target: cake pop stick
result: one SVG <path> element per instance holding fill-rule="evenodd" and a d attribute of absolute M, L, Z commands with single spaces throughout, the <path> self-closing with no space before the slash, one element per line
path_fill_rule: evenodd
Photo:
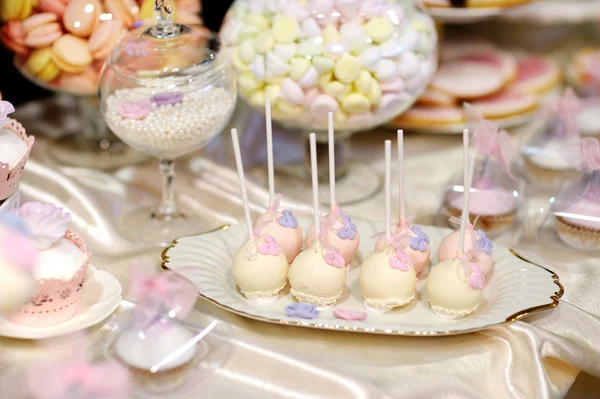
<path fill-rule="evenodd" d="M 275 200 L 274 168 L 273 153 L 272 123 L 271 111 L 271 107 L 270 100 L 266 98 L 265 107 L 266 126 L 267 148 L 268 179 L 269 197 L 269 206 L 272 206 Z"/>
<path fill-rule="evenodd" d="M 391 236 L 391 169 L 391 141 L 386 139 L 385 144 L 385 239 L 388 243 Z"/>
<path fill-rule="evenodd" d="M 329 161 L 329 169 L 330 191 L 330 204 L 331 210 L 334 210 L 336 206 L 336 202 L 335 171 L 335 159 L 334 130 L 333 113 L 329 111 L 328 116 L 328 139 Z"/>
<path fill-rule="evenodd" d="M 310 143 L 311 170 L 311 171 L 313 198 L 314 222 L 315 230 L 315 234 L 318 240 L 318 238 L 321 230 L 319 213 L 318 182 L 317 158 L 316 155 L 316 133 L 311 133 L 309 137 Z"/>
<path fill-rule="evenodd" d="M 405 194 L 404 171 L 404 149 L 403 130 L 399 129 L 397 132 L 397 141 L 398 170 L 399 192 L 399 217 L 401 221 L 406 220 L 405 207 Z"/>
<path fill-rule="evenodd" d="M 470 191 L 474 174 L 475 156 L 474 154 L 467 154 L 465 158 L 467 159 L 467 173 L 466 178 L 464 182 L 464 199 L 462 212 L 461 219 L 460 229 L 459 242 L 457 250 L 457 257 L 463 256 L 464 248 L 465 232 L 468 224 L 470 223 L 469 218 L 469 213 Z"/>
<path fill-rule="evenodd" d="M 231 129 L 231 134 L 233 143 L 234 153 L 240 184 L 241 194 L 244 207 L 244 211 L 248 232 L 248 238 L 254 238 L 254 235 L 252 225 L 252 221 L 249 207 L 248 198 L 241 154 L 237 129 Z"/>

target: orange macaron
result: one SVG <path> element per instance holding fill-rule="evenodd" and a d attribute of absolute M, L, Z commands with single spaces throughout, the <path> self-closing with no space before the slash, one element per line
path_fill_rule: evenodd
<path fill-rule="evenodd" d="M 71 34 L 65 34 L 55 41 L 52 47 L 53 56 L 52 59 L 59 67 L 62 70 L 69 73 L 79 73 L 92 63 L 93 58 L 89 50 L 87 41 Z"/>

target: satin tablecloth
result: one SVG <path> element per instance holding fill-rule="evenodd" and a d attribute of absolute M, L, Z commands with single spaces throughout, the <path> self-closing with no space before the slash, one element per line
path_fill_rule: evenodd
<path fill-rule="evenodd" d="M 543 196 L 531 196 L 525 205 L 532 216 L 519 232 L 505 235 L 498 240 L 516 249 L 527 258 L 557 272 L 566 290 L 558 308 L 513 323 L 461 336 L 416 338 L 368 335 L 297 328 L 268 324 L 231 314 L 204 301 L 198 301 L 196 310 L 214 315 L 229 323 L 236 337 L 235 351 L 226 365 L 190 397 L 225 398 L 454 398 L 558 398 L 564 396 L 581 369 L 600 377 L 600 258 L 574 253 L 556 241 L 534 242 L 538 209 L 545 204 Z M 128 264 L 133 260 L 144 259 L 159 267 L 161 249 L 136 247 L 120 236 L 113 226 L 118 215 L 130 207 L 159 196 L 156 163 L 122 169 L 112 173 L 56 167 L 48 156 L 48 141 L 39 137 L 20 188 L 24 196 L 68 206 L 77 215 L 75 228 L 84 234 L 94 253 L 92 264 L 115 274 L 126 289 Z M 235 173 L 229 155 L 229 142 L 225 134 L 206 150 L 213 161 L 193 156 L 178 163 L 177 197 L 187 210 L 207 218 L 216 226 L 241 220 L 242 214 Z M 431 223 L 438 208 L 444 185 L 451 176 L 461 170 L 460 137 L 407 134 L 405 139 L 408 206 L 421 225 Z M 365 162 L 379 173 L 383 172 L 382 152 L 384 139 L 395 137 L 392 132 L 376 131 L 353 137 L 353 160 Z M 0 361 L 11 363 L 29 358 L 35 350 L 32 344 L 16 340 L 0 339 Z M 383 197 L 381 193 L 366 202 L 344 208 L 351 214 L 377 220 L 382 218 Z M 44 128 L 39 119 L 44 108 L 37 103 L 19 108 L 17 116 L 33 135 Z M 275 142 L 284 158 L 302 158 L 302 143 L 288 137 Z M 243 111 L 232 123 L 240 128 L 256 126 L 246 134 L 256 136 L 255 140 L 246 138 L 245 143 L 260 143 L 262 132 L 257 122 L 249 123 Z M 250 198 L 255 212 L 264 209 L 266 193 L 260 183 L 250 185 Z M 255 155 L 254 164 L 261 164 L 262 145 L 256 144 L 246 154 Z M 258 182 L 263 178 L 264 170 L 259 167 L 249 173 Z M 61 123 L 73 123 L 66 111 L 61 114 Z M 525 139 L 528 130 L 514 132 L 519 139 Z M 298 204 L 306 212 L 307 204 Z"/>

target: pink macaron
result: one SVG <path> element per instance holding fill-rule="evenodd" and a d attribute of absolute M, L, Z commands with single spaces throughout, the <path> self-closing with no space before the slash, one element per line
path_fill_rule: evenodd
<path fill-rule="evenodd" d="M 66 9 L 63 16 L 63 22 L 66 29 L 73 34 L 80 37 L 86 37 L 90 35 L 99 21 L 99 17 L 103 10 L 101 5 L 98 0 L 71 0 L 67 5 Z"/>
<path fill-rule="evenodd" d="M 37 48 L 48 47 L 63 34 L 60 24 L 57 22 L 58 18 L 55 14 L 47 12 L 45 13 L 35 14 L 24 20 L 22 25 L 25 35 L 24 44 L 30 47 Z"/>
<path fill-rule="evenodd" d="M 38 7 L 41 11 L 46 12 L 52 13 L 59 17 L 63 17 L 66 7 L 66 2 L 59 0 L 38 0 Z"/>
<path fill-rule="evenodd" d="M 124 25 L 120 20 L 113 19 L 106 21 L 101 21 L 94 31 L 93 31 L 88 40 L 88 47 L 94 59 L 106 59 L 118 39 L 127 32 L 127 31 Z"/>

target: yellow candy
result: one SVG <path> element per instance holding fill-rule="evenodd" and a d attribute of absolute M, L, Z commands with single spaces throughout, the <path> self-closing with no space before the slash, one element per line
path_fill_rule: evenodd
<path fill-rule="evenodd" d="M 14 19 L 18 19 L 22 9 L 24 5 L 21 1 L 9 0 L 2 0 L 0 3 L 0 16 L 3 21 L 13 20 Z"/>
<path fill-rule="evenodd" d="M 241 58 L 239 53 L 240 49 L 241 48 L 236 48 L 238 49 L 235 49 L 232 55 L 232 62 L 233 64 L 235 69 L 240 73 L 249 71 L 249 67 Z"/>
<path fill-rule="evenodd" d="M 322 32 L 322 36 L 324 40 L 324 42 L 336 42 L 340 40 L 340 35 L 337 29 L 334 25 L 329 24 L 324 28 Z"/>
<path fill-rule="evenodd" d="M 247 39 L 242 42 L 241 43 L 239 47 L 239 56 L 242 61 L 247 64 L 250 64 L 254 58 L 255 58 L 256 54 L 254 47 L 254 43 L 253 43 L 252 39 Z"/>
<path fill-rule="evenodd" d="M 272 49 L 275 43 L 274 39 L 270 32 L 263 32 L 257 35 L 254 41 L 254 48 L 258 54 L 265 54 Z"/>
<path fill-rule="evenodd" d="M 371 104 L 375 106 L 378 106 L 381 100 L 382 95 L 380 86 L 377 80 L 373 79 L 372 82 L 371 90 L 368 96 L 368 98 Z"/>
<path fill-rule="evenodd" d="M 246 72 L 240 76 L 239 76 L 238 80 L 238 84 L 240 89 L 245 96 L 249 96 L 253 92 L 261 88 L 265 85 L 265 82 L 257 79 L 254 76 L 251 72 Z"/>
<path fill-rule="evenodd" d="M 326 73 L 321 75 L 318 79 L 318 84 L 321 88 L 325 88 L 330 81 L 331 81 L 333 76 L 332 72 L 328 72 Z"/>
<path fill-rule="evenodd" d="M 256 91 L 249 96 L 248 101 L 250 105 L 256 108 L 263 108 L 265 104 L 265 94 L 264 92 L 259 90 L 260 91 Z"/>
<path fill-rule="evenodd" d="M 303 107 L 300 105 L 296 105 L 292 104 L 285 100 L 281 99 L 277 104 L 277 108 L 285 115 L 289 118 L 294 118 L 300 116 L 303 112 Z"/>
<path fill-rule="evenodd" d="M 268 84 L 277 85 L 281 85 L 281 84 L 286 77 L 270 77 L 272 78 L 267 78 L 266 81 Z"/>
<path fill-rule="evenodd" d="M 358 78 L 361 72 L 362 68 L 360 64 L 356 58 L 352 56 L 344 56 L 339 60 L 335 63 L 334 70 L 335 77 L 342 83 L 350 84 L 351 83 Z"/>
<path fill-rule="evenodd" d="M 359 76 L 359 77 L 354 83 L 355 86 L 357 91 L 363 94 L 368 95 L 371 91 L 372 83 L 373 79 L 369 71 L 365 70 L 362 70 Z"/>
<path fill-rule="evenodd" d="M 325 93 L 331 96 L 336 98 L 341 97 L 347 94 L 351 89 L 350 85 L 345 85 L 337 81 L 333 81 L 326 85 L 324 89 Z"/>
<path fill-rule="evenodd" d="M 280 16 L 274 23 L 272 28 L 273 36 L 278 43 L 283 44 L 288 44 L 293 43 L 298 36 L 299 32 L 299 28 L 298 23 L 294 18 L 287 16 Z"/>
<path fill-rule="evenodd" d="M 52 61 L 50 60 L 48 63 L 37 76 L 40 80 L 45 82 L 49 82 L 53 80 L 58 76 L 60 72 L 60 68 Z"/>
<path fill-rule="evenodd" d="M 357 93 L 350 93 L 344 97 L 341 101 L 343 110 L 349 113 L 355 114 L 358 113 L 363 113 L 369 111 L 371 105 L 369 101 L 366 97 L 361 94 Z"/>
<path fill-rule="evenodd" d="M 334 122 L 335 126 L 339 126 L 346 125 L 348 117 L 345 113 L 339 110 L 338 111 L 334 113 Z"/>
<path fill-rule="evenodd" d="M 22 0 L 23 5 L 20 12 L 19 17 L 20 20 L 24 20 L 30 16 L 32 12 L 32 10 L 34 6 L 34 0 Z M 15 1 L 13 0 L 1 0 L 4 1 Z"/>
<path fill-rule="evenodd" d="M 379 43 L 383 42 L 391 37 L 393 30 L 393 26 L 389 20 L 385 18 L 375 18 L 366 23 L 363 27 L 365 33 L 375 41 Z"/>
<path fill-rule="evenodd" d="M 290 67 L 290 78 L 295 81 L 299 81 L 306 73 L 311 65 L 310 61 L 305 58 L 301 57 L 297 57 L 291 60 Z"/>
<path fill-rule="evenodd" d="M 26 62 L 27 69 L 34 75 L 38 75 L 46 66 L 51 61 L 52 51 L 50 47 L 44 48 L 35 50 L 31 53 Z"/>
<path fill-rule="evenodd" d="M 272 108 L 273 107 L 274 107 L 278 99 L 281 90 L 281 86 L 278 84 L 269 84 L 265 86 L 264 92 L 266 97 L 270 100 Z"/>
<path fill-rule="evenodd" d="M 260 30 L 256 27 L 252 25 L 247 25 L 240 29 L 237 35 L 237 41 L 241 43 L 243 41 L 247 39 L 254 39 L 260 32 Z"/>
<path fill-rule="evenodd" d="M 318 56 L 313 58 L 312 63 L 313 65 L 317 70 L 320 74 L 331 71 L 332 70 L 334 65 L 334 61 L 328 58 Z"/>
<path fill-rule="evenodd" d="M 270 24 L 268 19 L 261 15 L 256 13 L 251 12 L 246 15 L 243 19 L 247 24 L 253 25 L 257 27 L 261 30 L 265 30 L 269 28 Z"/>

